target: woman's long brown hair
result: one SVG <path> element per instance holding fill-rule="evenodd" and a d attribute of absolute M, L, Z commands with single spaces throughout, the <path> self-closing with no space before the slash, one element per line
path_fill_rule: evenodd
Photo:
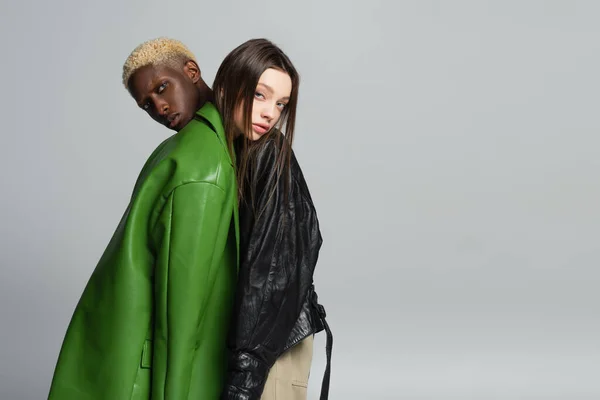
<path fill-rule="evenodd" d="M 245 201 L 245 194 L 250 192 L 250 197 L 255 198 L 253 185 L 249 181 L 249 172 L 253 166 L 254 160 L 253 153 L 258 150 L 262 142 L 269 139 L 273 134 L 277 135 L 282 142 L 277 144 L 280 149 L 276 165 L 277 179 L 285 176 L 286 195 L 290 178 L 289 169 L 292 152 L 291 147 L 293 141 L 299 85 L 299 76 L 291 61 L 280 48 L 268 40 L 264 39 L 252 39 L 239 46 L 226 56 L 217 72 L 213 86 L 216 104 L 222 116 L 228 147 L 233 156 L 237 156 L 237 169 L 238 197 L 239 201 Z M 246 134 L 235 155 L 234 142 L 240 133 L 235 124 L 235 113 L 238 106 L 243 105 L 243 111 L 245 132 L 252 132 L 252 109 L 257 85 L 263 72 L 270 68 L 275 68 L 288 74 L 291 78 L 292 88 L 289 101 L 284 109 L 278 122 L 270 131 L 254 143 Z M 277 134 L 278 130 L 282 132 L 285 125 L 285 136 Z"/>

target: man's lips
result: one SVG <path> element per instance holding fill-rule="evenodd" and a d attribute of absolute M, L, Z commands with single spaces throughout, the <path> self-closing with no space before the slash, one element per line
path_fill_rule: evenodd
<path fill-rule="evenodd" d="M 170 128 L 174 128 L 178 123 L 180 119 L 180 114 L 176 113 L 169 116 L 167 120 L 168 124 L 168 125 Z"/>
<path fill-rule="evenodd" d="M 254 123 L 253 126 L 254 129 L 257 133 L 262 134 L 263 134 L 269 131 L 270 127 L 268 124 L 256 123 Z"/>

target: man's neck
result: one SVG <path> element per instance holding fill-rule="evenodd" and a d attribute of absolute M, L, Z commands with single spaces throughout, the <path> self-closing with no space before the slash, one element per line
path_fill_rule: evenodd
<path fill-rule="evenodd" d="M 198 83 L 198 88 L 200 96 L 199 97 L 198 107 L 197 108 L 198 110 L 204 106 L 206 102 L 214 102 L 214 98 L 212 89 L 208 87 L 208 85 L 202 81 Z"/>

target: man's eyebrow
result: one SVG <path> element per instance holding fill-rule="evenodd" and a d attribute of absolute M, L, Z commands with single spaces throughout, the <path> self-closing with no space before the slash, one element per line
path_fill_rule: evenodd
<path fill-rule="evenodd" d="M 147 85 L 142 94 L 142 97 L 138 103 L 138 106 L 142 107 L 146 104 L 150 97 L 148 94 L 154 92 L 159 85 L 162 84 L 163 79 L 152 79 Z"/>

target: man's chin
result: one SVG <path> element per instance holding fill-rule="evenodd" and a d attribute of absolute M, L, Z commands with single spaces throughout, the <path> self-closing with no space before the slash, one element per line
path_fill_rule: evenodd
<path fill-rule="evenodd" d="M 180 119 L 175 126 L 169 128 L 174 130 L 178 132 L 184 128 L 190 123 L 193 118 L 187 118 L 181 117 Z"/>

